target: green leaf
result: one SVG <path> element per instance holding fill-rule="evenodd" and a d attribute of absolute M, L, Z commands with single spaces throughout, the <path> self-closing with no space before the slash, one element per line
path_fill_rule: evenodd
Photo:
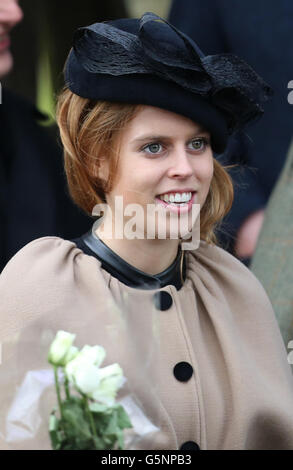
<path fill-rule="evenodd" d="M 117 408 L 117 421 L 119 428 L 123 429 L 126 428 L 131 428 L 133 427 L 131 423 L 130 419 L 127 413 L 123 407 L 124 406 L 118 405 Z"/>
<path fill-rule="evenodd" d="M 105 434 L 110 436 L 112 435 L 116 435 L 118 427 L 117 420 L 117 413 L 114 409 L 111 415 L 107 426 L 105 430 Z"/>
<path fill-rule="evenodd" d="M 104 434 L 106 429 L 107 429 L 110 419 L 111 421 L 112 414 L 112 410 L 106 410 L 108 411 L 97 413 L 93 413 L 93 417 L 95 424 L 96 429 L 97 429 L 99 434 L 102 435 Z"/>
<path fill-rule="evenodd" d="M 62 407 L 63 411 L 63 419 L 57 419 L 53 411 L 50 417 L 49 428 L 52 446 L 53 450 L 67 450 L 78 449 L 83 450 L 124 449 L 124 438 L 123 429 L 132 427 L 130 420 L 127 413 L 121 405 L 117 404 L 111 407 L 98 403 L 90 403 L 89 406 L 92 414 L 97 436 L 93 436 L 88 417 L 85 411 L 83 398 L 72 396 L 68 399 L 63 401 Z"/>
<path fill-rule="evenodd" d="M 88 449 L 94 447 L 92 436 L 89 423 L 85 414 L 85 413 L 82 401 L 83 400 L 76 397 L 72 397 L 71 399 L 64 401 L 63 406 L 63 418 L 62 423 L 67 440 L 69 445 L 72 445 L 71 449 Z"/>
<path fill-rule="evenodd" d="M 49 424 L 49 433 L 52 447 L 54 450 L 58 450 L 59 447 L 60 449 L 60 443 L 58 431 L 58 420 L 54 414 L 52 414 L 50 415 Z"/>
<path fill-rule="evenodd" d="M 124 435 L 122 430 L 121 430 L 117 433 L 118 445 L 118 449 L 123 450 L 124 450 Z"/>
<path fill-rule="evenodd" d="M 58 429 L 58 420 L 54 414 L 52 414 L 50 415 L 49 424 L 49 430 L 50 432 L 57 431 Z"/>
<path fill-rule="evenodd" d="M 95 446 L 97 450 L 103 450 L 107 448 L 105 443 L 103 439 L 104 438 L 102 438 L 98 436 L 96 437 L 94 437 Z"/>
<path fill-rule="evenodd" d="M 55 411 L 53 411 L 50 416 L 49 423 L 49 432 L 52 448 L 55 450 L 60 450 L 62 447 L 63 443 L 65 439 L 64 437 L 64 433 L 60 429 L 60 420 L 58 420 L 54 414 Z"/>
<path fill-rule="evenodd" d="M 90 410 L 94 413 L 111 413 L 111 408 L 110 408 L 106 405 L 98 403 L 90 403 L 89 406 Z"/>

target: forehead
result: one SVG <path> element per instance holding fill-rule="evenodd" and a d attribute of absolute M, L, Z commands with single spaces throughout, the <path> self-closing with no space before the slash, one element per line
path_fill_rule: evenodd
<path fill-rule="evenodd" d="M 152 134 L 159 134 L 169 136 L 177 136 L 189 135 L 192 133 L 197 133 L 205 130 L 199 124 L 183 116 L 160 108 L 149 106 L 141 106 L 141 107 L 133 119 L 126 127 L 124 137 L 127 138 L 132 138 L 144 133 L 148 132 Z"/>

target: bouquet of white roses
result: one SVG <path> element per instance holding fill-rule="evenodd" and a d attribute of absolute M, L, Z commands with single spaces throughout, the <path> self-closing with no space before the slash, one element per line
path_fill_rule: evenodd
<path fill-rule="evenodd" d="M 153 294 L 146 291 L 138 306 L 137 299 L 129 295 L 119 297 L 119 302 L 109 297 L 101 304 L 101 319 L 96 313 L 96 304 L 91 301 L 87 305 L 87 296 L 80 315 L 81 306 L 78 300 L 72 310 L 65 309 L 60 316 L 59 303 L 50 306 L 47 314 L 30 316 L 25 325 L 11 324 L 11 330 L 2 341 L 2 360 L 0 371 L 1 404 L 0 409 L 0 448 L 12 450 L 87 449 L 109 449 L 124 448 L 130 450 L 151 448 L 165 445 L 165 434 L 161 426 L 162 419 L 166 414 L 159 397 L 160 379 L 160 317 L 153 303 Z M 50 434 L 47 428 L 50 420 Z M 127 382 L 124 377 L 127 369 Z"/>
<path fill-rule="evenodd" d="M 52 448 L 56 450 L 87 449 L 124 449 L 124 439 L 123 430 L 132 427 L 128 414 L 120 404 L 115 402 L 117 391 L 126 381 L 121 368 L 117 363 L 101 368 L 100 366 L 106 355 L 105 349 L 101 346 L 91 346 L 85 345 L 80 351 L 73 344 L 76 335 L 63 331 L 59 331 L 50 347 L 48 358 L 49 363 L 53 366 L 60 417 L 56 416 L 57 408 L 53 409 L 50 417 L 49 430 Z"/>

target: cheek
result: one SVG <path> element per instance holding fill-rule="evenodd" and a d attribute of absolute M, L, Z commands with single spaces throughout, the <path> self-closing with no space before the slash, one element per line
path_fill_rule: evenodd
<path fill-rule="evenodd" d="M 200 181 L 201 185 L 201 193 L 199 198 L 201 206 L 202 205 L 203 206 L 209 192 L 210 187 L 212 179 L 213 179 L 214 169 L 213 157 L 210 158 L 204 161 L 198 173 L 198 177 Z"/>
<path fill-rule="evenodd" d="M 147 165 L 140 165 L 132 169 L 131 175 L 128 175 L 127 179 L 124 178 L 123 190 L 125 194 L 129 198 L 139 201 L 143 203 L 149 203 L 151 198 L 155 194 L 159 184 L 160 180 L 160 171 L 153 166 Z"/>
<path fill-rule="evenodd" d="M 213 176 L 214 168 L 214 161 L 212 155 L 207 158 L 203 159 L 197 169 L 197 176 L 203 185 L 210 185 Z"/>
<path fill-rule="evenodd" d="M 121 177 L 114 189 L 111 195 L 111 199 L 112 205 L 114 202 L 114 196 L 122 196 L 123 200 L 124 206 L 135 203 L 141 204 L 145 204 L 149 202 L 149 194 L 151 185 L 153 180 L 148 180 L 142 171 L 138 172 L 132 172 L 127 175 L 121 175 Z"/>

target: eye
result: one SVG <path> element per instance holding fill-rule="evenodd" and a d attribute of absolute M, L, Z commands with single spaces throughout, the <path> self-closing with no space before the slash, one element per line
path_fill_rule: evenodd
<path fill-rule="evenodd" d="M 202 138 L 197 138 L 192 140 L 189 144 L 190 145 L 192 150 L 198 151 L 202 151 L 206 149 L 206 148 L 209 144 L 209 143 L 208 139 L 201 137 Z"/>
<path fill-rule="evenodd" d="M 143 147 L 142 151 L 146 151 L 146 153 L 155 154 L 159 153 L 161 152 L 163 148 L 161 144 L 156 142 L 149 144 Z"/>

